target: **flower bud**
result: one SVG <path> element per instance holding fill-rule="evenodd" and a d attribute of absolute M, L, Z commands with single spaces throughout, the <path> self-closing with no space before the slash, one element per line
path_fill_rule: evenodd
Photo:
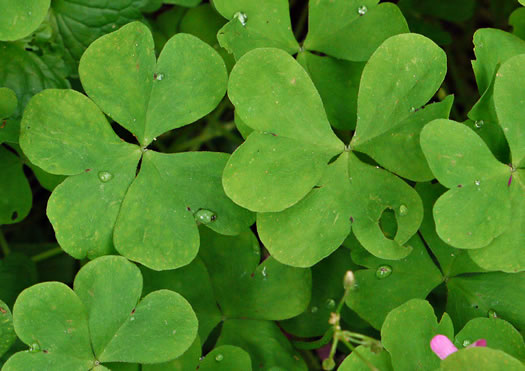
<path fill-rule="evenodd" d="M 350 270 L 348 271 L 347 271 L 344 277 L 344 281 L 343 285 L 345 290 L 347 290 L 353 287 L 355 283 L 355 277 L 352 271 Z"/>

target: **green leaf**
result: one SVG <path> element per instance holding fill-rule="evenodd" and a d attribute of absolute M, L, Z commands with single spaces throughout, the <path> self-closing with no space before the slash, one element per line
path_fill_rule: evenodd
<path fill-rule="evenodd" d="M 199 256 L 188 265 L 178 269 L 162 271 L 157 272 L 141 266 L 141 270 L 144 277 L 144 283 L 143 296 L 158 289 L 168 289 L 179 293 L 190 303 L 197 316 L 199 323 L 199 337 L 204 343 L 210 333 L 221 320 L 222 315 L 216 303 L 213 290 L 207 268 Z"/>
<path fill-rule="evenodd" d="M 429 180 L 433 178 L 420 147 L 418 135 L 425 124 L 437 118 L 448 118 L 453 99 L 448 99 L 441 103 L 430 105 L 420 110 L 438 90 L 446 74 L 447 64 L 445 52 L 430 40 L 418 34 L 405 34 L 391 37 L 383 43 L 372 56 L 363 71 L 358 98 L 358 121 L 355 135 L 351 143 L 353 149 L 367 154 L 386 168 L 408 179 L 419 181 Z M 380 101 L 381 105 L 376 104 Z"/>
<path fill-rule="evenodd" d="M 227 77 L 224 63 L 218 54 L 208 45 L 193 36 L 185 34 L 177 34 L 167 42 L 156 63 L 155 60 L 153 38 L 146 26 L 138 22 L 133 22 L 117 31 L 102 37 L 90 45 L 80 60 L 79 73 L 83 86 L 89 96 L 112 118 L 134 134 L 142 146 L 147 146 L 157 136 L 165 132 L 191 123 L 210 112 L 220 101 L 224 95 Z"/>
<path fill-rule="evenodd" d="M 182 6 L 187 7 L 194 7 L 198 5 L 203 0 L 165 0 L 162 2 L 169 4 L 173 4 Z"/>
<path fill-rule="evenodd" d="M 18 100 L 18 104 L 16 109 L 8 119 L 1 121 L 0 128 L 0 143 L 5 141 L 17 144 L 20 130 L 20 121 L 23 112 L 26 105 L 33 95 L 45 89 L 54 88 L 68 88 L 70 85 L 63 75 L 54 68 L 48 65 L 48 60 L 44 57 L 40 57 L 35 53 L 25 50 L 19 43 L 4 43 L 0 45 L 0 65 L 3 67 L 0 70 L 0 86 L 4 86 L 14 91 Z M 7 117 L 0 117 L 4 119 Z"/>
<path fill-rule="evenodd" d="M 381 330 L 382 343 L 390 354 L 392 358 L 393 369 L 398 370 L 433 370 L 439 367 L 440 361 L 438 357 L 433 353 L 430 347 L 430 342 L 433 337 L 438 334 L 443 334 L 452 340 L 454 332 L 449 318 L 445 314 L 439 324 L 431 305 L 426 301 L 418 299 L 413 299 L 391 311 L 387 316 Z"/>
<path fill-rule="evenodd" d="M 17 353 L 4 365 L 4 369 L 9 370 L 34 369 L 50 369 L 53 364 L 60 364 L 62 370 L 83 370 L 90 369 L 95 361 L 91 348 L 88 325 L 88 320 L 85 309 L 81 301 L 70 288 L 59 282 L 47 282 L 35 285 L 23 291 L 18 297 L 13 309 L 13 315 L 15 330 L 19 338 L 26 344 L 39 351 Z"/>
<path fill-rule="evenodd" d="M 225 318 L 241 318 L 279 320 L 290 318 L 300 314 L 306 309 L 311 297 L 311 273 L 309 269 L 295 268 L 280 264 L 272 256 L 260 263 L 260 250 L 257 240 L 251 231 L 247 231 L 236 237 L 218 235 L 207 229 L 201 229 L 201 248 L 199 254 L 208 269 L 217 301 Z M 286 281 L 285 287 L 281 284 Z"/>
<path fill-rule="evenodd" d="M 370 369 L 356 353 L 358 353 L 372 364 L 379 370 L 384 371 L 393 371 L 390 356 L 387 351 L 382 351 L 378 353 L 375 353 L 370 350 L 370 348 L 363 346 L 358 346 L 350 355 L 346 357 L 339 367 L 337 371 L 367 371 Z"/>
<path fill-rule="evenodd" d="M 366 61 L 380 44 L 391 36 L 409 32 L 407 24 L 400 10 L 395 4 L 387 3 L 378 4 L 379 0 L 354 0 L 346 1 L 338 0 L 336 1 L 313 1 L 309 3 L 309 31 L 303 46 L 307 49 L 325 53 L 333 57 L 355 61 Z"/>
<path fill-rule="evenodd" d="M 4 302 L 0 300 L 0 357 L 9 350 L 17 338 L 14 331 L 13 320 L 11 312 L 8 306 Z"/>
<path fill-rule="evenodd" d="M 374 167 L 359 161 L 355 155 L 351 154 L 349 158 L 349 172 L 352 197 L 349 202 L 351 211 L 352 229 L 357 240 L 371 253 L 379 258 L 396 260 L 404 258 L 413 250 L 409 247 L 404 245 L 417 231 L 423 218 L 423 208 L 421 200 L 415 190 L 398 177 L 378 167 Z M 386 237 L 380 227 L 379 222 L 381 216 L 385 210 L 394 210 L 397 219 L 398 229 L 393 239 Z M 368 195 L 364 200 L 363 195 Z"/>
<path fill-rule="evenodd" d="M 333 253 L 312 267 L 312 297 L 307 309 L 303 313 L 296 317 L 280 322 L 280 325 L 286 332 L 302 338 L 308 338 L 323 335 L 330 327 L 328 320 L 344 292 L 343 283 L 343 278 L 347 270 L 355 270 L 359 267 L 354 264 L 350 258 L 349 250 L 344 247 L 341 247 Z"/>
<path fill-rule="evenodd" d="M 510 168 L 495 159 L 479 136 L 465 126 L 449 120 L 436 120 L 425 126 L 421 134 L 421 144 L 430 166 L 440 183 L 451 190 L 439 198 L 434 207 L 434 216 L 436 223 L 436 230 L 441 239 L 454 247 L 470 249 L 485 247 L 495 238 L 505 232 L 510 221 L 511 206 L 508 183 Z M 458 213 L 458 209 L 468 211 L 468 217 Z"/>
<path fill-rule="evenodd" d="M 15 111 L 18 103 L 16 95 L 14 91 L 9 88 L 5 87 L 0 87 L 0 119 L 5 119 L 12 115 Z"/>
<path fill-rule="evenodd" d="M 144 4 L 144 0 L 114 0 L 108 3 L 104 0 L 53 0 L 52 9 L 53 13 L 56 18 L 57 27 L 61 42 L 64 46 L 64 50 L 68 58 L 73 61 L 79 61 L 86 48 L 94 41 L 101 36 L 116 30 L 122 26 L 134 20 L 142 19 L 141 8 Z"/>
<path fill-rule="evenodd" d="M 380 259 L 370 254 L 356 241 L 346 246 L 352 250 L 352 260 L 357 264 L 367 268 L 354 271 L 356 286 L 346 298 L 346 304 L 361 317 L 366 320 L 374 327 L 379 329 L 388 313 L 393 309 L 411 299 L 423 299 L 437 286 L 443 281 L 443 277 L 428 254 L 420 237 L 416 235 L 406 243 L 414 249 L 406 258 L 399 260 L 390 260 Z"/>
<path fill-rule="evenodd" d="M 180 294 L 167 290 L 161 290 L 150 293 L 139 302 L 142 291 L 142 277 L 139 269 L 123 257 L 108 256 L 97 259 L 85 265 L 75 277 L 74 289 L 86 307 L 93 350 L 97 359 L 102 362 L 124 362 L 153 363 L 166 362 L 183 354 L 195 340 L 197 329 L 197 320 L 189 304 Z"/>
<path fill-rule="evenodd" d="M 312 145 L 308 146 L 295 139 L 271 133 L 254 132 L 248 136 L 247 141 L 237 149 L 230 158 L 225 168 L 223 176 L 223 183 L 226 194 L 236 203 L 252 211 L 267 212 L 281 211 L 295 204 L 300 200 L 317 184 L 326 168 L 329 156 L 321 152 L 320 148 Z"/>
<path fill-rule="evenodd" d="M 515 9 L 509 18 L 509 23 L 512 27 L 513 34 L 521 38 L 522 40 L 525 39 L 525 8 L 519 8 Z M 525 1 L 523 0 L 518 0 L 521 1 Z"/>
<path fill-rule="evenodd" d="M 259 49 L 246 54 L 236 65 L 231 74 L 229 85 L 229 96 L 235 106 L 237 115 L 246 125 L 255 130 L 248 138 L 247 142 L 237 149 L 229 160 L 224 173 L 223 182 L 226 194 L 237 203 L 251 210 L 262 211 L 280 211 L 295 204 L 308 193 L 321 177 L 329 159 L 343 150 L 343 145 L 332 132 L 322 106 L 322 102 L 312 82 L 302 67 L 291 57 L 281 50 L 273 49 Z"/>
<path fill-rule="evenodd" d="M 12 307 L 19 293 L 26 288 L 36 283 L 37 283 L 37 272 L 35 264 L 29 257 L 17 252 L 11 252 L 9 255 L 0 260 L 0 281 L 3 285 L 0 285 L 0 299 L 9 306 Z"/>
<path fill-rule="evenodd" d="M 207 354 L 203 361 L 202 360 L 198 369 L 201 371 L 220 371 L 243 370 L 250 371 L 252 370 L 250 357 L 248 353 L 239 347 L 228 345 L 224 345 L 213 349 L 212 351 Z"/>
<path fill-rule="evenodd" d="M 505 353 L 501 351 L 483 347 L 473 347 L 475 348 L 465 349 L 452 354 L 442 361 L 440 369 L 445 371 L 466 370 L 508 371 L 520 371 L 525 370 L 525 366 L 521 362 Z"/>
<path fill-rule="evenodd" d="M 444 276 L 454 276 L 465 273 L 485 272 L 485 270 L 474 263 L 469 254 L 469 250 L 457 249 L 447 244 L 439 238 L 436 232 L 434 220 L 432 213 L 432 209 L 437 199 L 448 190 L 439 184 L 425 183 L 418 183 L 415 188 L 419 194 L 424 204 L 424 218 L 420 228 L 420 232 L 422 237 L 432 252 L 436 257 L 439 263 Z"/>
<path fill-rule="evenodd" d="M 525 102 L 522 100 L 525 95 L 525 68 L 522 67 L 525 60 L 524 54 L 510 59 L 501 66 L 497 73 L 494 88 L 494 103 L 499 121 L 510 147 L 512 158 L 512 163 L 514 167 L 525 168 L 525 134 L 520 120 L 523 116 L 525 112 Z"/>
<path fill-rule="evenodd" d="M 160 154 L 149 151 L 144 155 L 139 176 L 130 188 L 123 203 L 115 232 L 115 241 L 117 249 L 120 253 L 153 269 L 173 269 L 190 263 L 198 252 L 199 238 L 194 216 L 201 210 L 210 211 L 214 215 L 207 226 L 223 234 L 234 235 L 239 233 L 254 222 L 252 214 L 236 205 L 226 197 L 221 188 L 221 173 L 228 157 L 224 154 L 208 153 Z M 167 228 L 157 222 L 160 214 L 165 222 L 177 227 Z M 160 199 L 159 194 L 160 188 L 165 196 Z M 148 245 L 143 244 L 144 239 L 150 240 Z"/>
<path fill-rule="evenodd" d="M 272 368 L 281 369 L 289 371 L 306 371 L 307 367 L 304 361 L 292 347 L 290 343 L 275 323 L 268 321 L 252 320 L 232 319 L 224 322 L 221 334 L 217 342 L 216 346 L 231 345 L 239 347 L 246 351 L 250 356 L 253 369 L 271 370 Z"/>
<path fill-rule="evenodd" d="M 488 28 L 484 28 L 476 31 L 474 35 L 474 40 L 476 60 L 473 61 L 472 64 L 479 90 L 481 95 L 490 87 L 490 84 L 500 65 L 510 58 L 517 55 L 525 53 L 525 42 L 517 37 L 507 32 L 501 30 Z"/>
<path fill-rule="evenodd" d="M 292 31 L 288 1 L 284 0 L 269 0 L 262 2 L 250 0 L 214 0 L 213 4 L 219 13 L 230 21 L 218 32 L 218 38 L 220 45 L 234 55 L 237 60 L 250 50 L 258 48 L 273 47 L 283 49 L 288 53 L 293 54 L 299 51 L 299 46 Z"/>
<path fill-rule="evenodd" d="M 2 13 L 0 15 L 0 40 L 5 41 L 12 41 L 26 37 L 37 28 L 46 16 L 50 5 L 50 0 L 21 0 L 14 3 L 8 0 L 0 0 L 0 9 L 2 9 Z"/>
<path fill-rule="evenodd" d="M 510 201 L 512 205 L 510 220 L 507 231 L 498 237 L 489 245 L 481 249 L 469 250 L 469 254 L 473 261 L 480 266 L 488 270 L 501 270 L 505 272 L 512 273 L 525 270 L 525 255 L 522 248 L 525 242 L 525 236 L 522 232 L 525 227 L 525 171 L 519 170 L 513 173 L 510 195 Z"/>
<path fill-rule="evenodd" d="M 23 164 L 20 158 L 5 147 L 0 145 L 0 174 L 2 174 L 2 180 L 0 183 L 0 224 L 9 224 L 16 223 L 24 219 L 30 211 L 32 204 L 32 194 L 30 186 L 23 171 Z"/>
<path fill-rule="evenodd" d="M 475 318 L 467 323 L 463 329 L 457 334 L 454 342 L 458 348 L 465 347 L 479 339 L 485 339 L 489 348 L 501 350 L 510 355 L 520 360 L 525 360 L 525 344 L 522 335 L 509 323 L 503 320 L 496 318 Z"/>
<path fill-rule="evenodd" d="M 351 226 L 350 219 L 352 209 L 346 206 L 350 204 L 350 185 L 348 181 L 348 153 L 345 152 L 334 162 L 327 167 L 324 175 L 306 197 L 293 206 L 279 213 L 259 213 L 257 219 L 257 225 L 260 238 L 273 257 L 283 263 L 298 267 L 308 267 L 314 265 L 337 249 L 349 234 Z"/>
<path fill-rule="evenodd" d="M 206 3 L 193 8 L 189 9 L 181 20 L 180 27 L 180 32 L 191 34 L 198 37 L 219 52 L 227 67 L 228 71 L 231 71 L 231 69 L 235 63 L 234 57 L 225 50 L 226 49 L 220 47 L 217 37 L 218 30 L 226 23 L 226 20 L 218 14 L 211 4 Z"/>
<path fill-rule="evenodd" d="M 453 277 L 447 281 L 448 292 L 447 311 L 451 316 L 454 322 L 455 328 L 461 328 L 470 320 L 477 317 L 487 317 L 490 310 L 490 315 L 499 317 L 509 322 L 519 329 L 525 328 L 525 314 L 521 308 L 521 304 L 525 298 L 525 272 L 510 274 L 498 272 L 465 276 Z"/>
<path fill-rule="evenodd" d="M 365 64 L 362 62 L 353 62 L 342 60 L 327 56 L 320 56 L 307 52 L 302 52 L 297 55 L 297 60 L 305 68 L 315 85 L 323 101 L 327 116 L 330 123 L 333 127 L 343 130 L 354 130 L 357 118 L 357 97 L 361 75 Z"/>
<path fill-rule="evenodd" d="M 176 359 L 172 361 L 164 363 L 150 364 L 145 364 L 141 366 L 143 371 L 178 371 L 193 370 L 197 370 L 199 363 L 199 359 L 201 355 L 201 343 L 198 336 L 195 341 L 185 353 Z"/>

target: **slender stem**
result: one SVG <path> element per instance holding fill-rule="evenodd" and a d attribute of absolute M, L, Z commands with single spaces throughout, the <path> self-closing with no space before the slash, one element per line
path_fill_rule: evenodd
<path fill-rule="evenodd" d="M 10 251 L 8 244 L 4 236 L 2 231 L 0 229 L 0 247 L 4 255 L 5 256 L 9 255 Z"/>
<path fill-rule="evenodd" d="M 58 255 L 64 252 L 60 247 L 57 247 L 43 252 L 39 254 L 32 256 L 32 261 L 36 263 Z"/>

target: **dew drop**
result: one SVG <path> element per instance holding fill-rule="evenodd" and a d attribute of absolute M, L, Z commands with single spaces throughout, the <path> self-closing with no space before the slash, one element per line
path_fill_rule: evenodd
<path fill-rule="evenodd" d="M 313 306 L 311 309 L 311 313 L 316 313 L 318 311 L 318 307 L 317 306 Z"/>
<path fill-rule="evenodd" d="M 476 186 L 480 186 L 480 180 L 476 180 L 475 183 Z"/>
<path fill-rule="evenodd" d="M 363 16 L 367 13 L 368 9 L 365 5 L 361 6 L 360 6 L 357 11 L 359 15 L 359 16 Z"/>
<path fill-rule="evenodd" d="M 470 340 L 466 339 L 467 340 L 464 340 L 462 344 L 464 346 L 462 347 L 466 347 L 469 346 L 472 342 Z"/>
<path fill-rule="evenodd" d="M 204 224 L 208 224 L 216 220 L 216 214 L 210 210 L 204 209 L 200 209 L 194 213 L 194 217 L 196 221 L 201 223 Z"/>
<path fill-rule="evenodd" d="M 498 316 L 495 310 L 491 309 L 489 309 L 488 312 L 488 317 L 491 318 L 498 318 Z"/>
<path fill-rule="evenodd" d="M 411 107 L 410 112 L 412 113 L 416 112 L 416 108 L 415 107 Z"/>
<path fill-rule="evenodd" d="M 326 302 L 326 306 L 328 309 L 332 309 L 335 308 L 336 304 L 335 300 L 333 299 L 328 299 Z"/>
<path fill-rule="evenodd" d="M 399 212 L 400 216 L 406 216 L 408 213 L 408 209 L 406 205 L 402 204 L 401 204 L 399 208 Z"/>
<path fill-rule="evenodd" d="M 130 321 L 134 321 L 135 319 L 135 317 L 130 317 Z"/>
<path fill-rule="evenodd" d="M 29 352 L 39 352 L 41 349 L 39 344 L 38 343 L 34 343 L 30 345 Z"/>
<path fill-rule="evenodd" d="M 159 81 L 160 81 L 164 79 L 164 74 L 162 73 L 157 73 L 155 79 Z"/>
<path fill-rule="evenodd" d="M 392 273 L 392 267 L 388 265 L 382 265 L 378 267 L 375 274 L 377 278 L 382 279 L 387 277 L 391 275 Z"/>
<path fill-rule="evenodd" d="M 234 18 L 238 19 L 242 26 L 246 26 L 247 20 L 247 15 L 245 13 L 241 12 L 236 12 L 234 16 L 233 18 Z"/>
<path fill-rule="evenodd" d="M 113 174 L 109 173 L 111 172 L 104 171 L 100 171 L 98 174 L 98 177 L 100 181 L 104 183 L 108 182 L 113 179 Z"/>
<path fill-rule="evenodd" d="M 264 267 L 263 268 L 263 269 L 261 273 L 263 277 L 267 277 L 267 275 L 266 268 L 267 270 L 266 266 Z"/>
<path fill-rule="evenodd" d="M 224 358 L 225 357 L 221 354 L 217 354 L 217 356 L 215 358 L 216 361 L 219 362 L 223 360 Z"/>
<path fill-rule="evenodd" d="M 475 127 L 479 129 L 480 128 L 484 125 L 484 120 L 477 120 L 479 121 L 475 121 Z"/>

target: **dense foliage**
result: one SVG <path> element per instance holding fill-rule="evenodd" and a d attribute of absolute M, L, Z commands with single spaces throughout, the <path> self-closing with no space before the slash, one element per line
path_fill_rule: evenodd
<path fill-rule="evenodd" d="M 2 371 L 48 370 L 52 371 L 299 370 L 525 370 L 525 7 L 523 0 L 396 0 L 212 0 L 0 0 L 0 364 Z"/>

